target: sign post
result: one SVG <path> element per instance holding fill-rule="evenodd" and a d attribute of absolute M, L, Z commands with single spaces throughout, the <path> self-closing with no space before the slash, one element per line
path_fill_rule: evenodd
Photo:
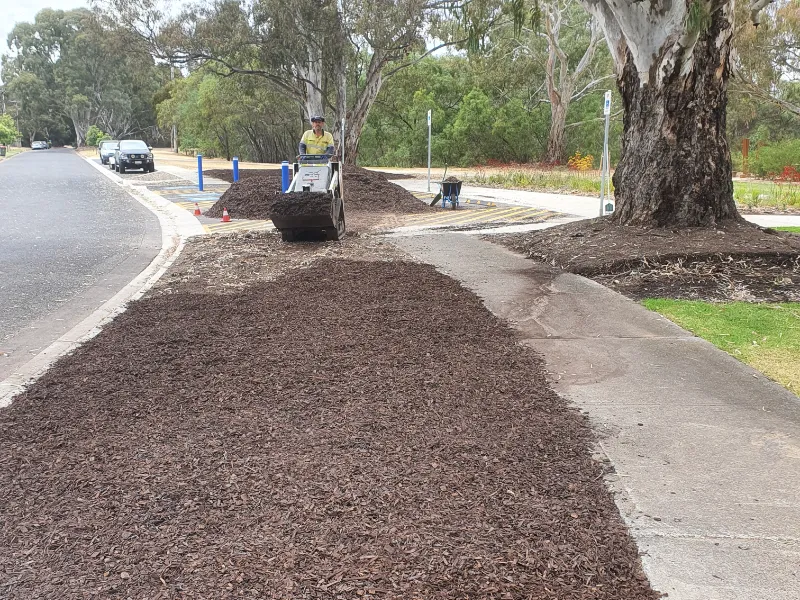
<path fill-rule="evenodd" d="M 608 188 L 610 188 L 610 174 L 608 144 L 609 126 L 611 107 L 611 90 L 606 90 L 604 98 L 604 105 L 603 110 L 605 118 L 605 130 L 601 163 L 601 178 L 600 201 L 600 207 L 599 216 L 612 213 L 614 209 L 613 203 L 610 200 L 611 195 Z M 609 198 L 609 203 L 605 205 L 605 196 L 607 192 Z"/>
<path fill-rule="evenodd" d="M 430 192 L 431 190 L 430 182 L 431 172 L 431 121 L 432 117 L 431 114 L 431 110 L 428 110 L 427 115 L 428 137 L 428 174 L 427 191 Z"/>

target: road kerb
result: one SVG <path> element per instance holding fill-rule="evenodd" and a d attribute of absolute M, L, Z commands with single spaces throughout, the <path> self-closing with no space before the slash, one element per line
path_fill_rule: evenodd
<path fill-rule="evenodd" d="M 129 283 L 95 311 L 0 383 L 0 408 L 10 405 L 14 397 L 43 374 L 59 358 L 72 351 L 99 333 L 105 325 L 126 309 L 129 302 L 136 300 L 146 293 L 177 259 L 189 237 L 206 234 L 201 225 L 193 216 L 145 188 L 128 184 L 87 158 L 87 161 L 128 191 L 132 197 L 156 214 L 162 231 L 162 248 L 150 264 Z"/>

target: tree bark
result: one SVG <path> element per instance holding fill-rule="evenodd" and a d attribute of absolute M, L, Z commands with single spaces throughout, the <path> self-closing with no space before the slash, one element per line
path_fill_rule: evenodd
<path fill-rule="evenodd" d="M 376 50 L 372 56 L 367 70 L 365 83 L 356 100 L 355 105 L 346 122 L 345 143 L 345 160 L 347 165 L 355 165 L 358 153 L 358 144 L 370 110 L 375 101 L 383 83 L 382 70 L 385 64 L 385 54 L 380 50 Z"/>
<path fill-rule="evenodd" d="M 547 149 L 545 159 L 545 164 L 560 164 L 563 160 L 565 142 L 566 106 L 561 104 L 555 105 L 551 104 L 551 126 L 549 132 Z"/>
<path fill-rule="evenodd" d="M 725 10 L 719 10 L 712 14 L 710 26 L 700 34 L 694 47 L 672 63 L 672 69 L 661 68 L 661 73 L 656 74 L 657 64 L 649 70 L 649 81 L 643 83 L 629 48 L 618 82 L 624 105 L 624 130 L 621 159 L 613 177 L 617 206 L 611 220 L 626 225 L 669 227 L 697 227 L 714 226 L 728 220 L 740 220 L 733 198 L 730 152 L 726 137 L 727 83 L 730 69 L 731 23 Z"/>

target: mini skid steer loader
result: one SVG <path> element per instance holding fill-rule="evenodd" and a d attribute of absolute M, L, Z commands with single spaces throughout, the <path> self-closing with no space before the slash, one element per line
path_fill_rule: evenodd
<path fill-rule="evenodd" d="M 346 234 L 346 225 L 344 204 L 342 196 L 342 175 L 340 163 L 325 155 L 300 155 L 293 167 L 293 178 L 285 194 L 279 194 L 272 206 L 269 215 L 275 227 L 281 232 L 282 240 L 288 242 L 303 240 L 322 239 L 332 241 L 340 240 Z"/>

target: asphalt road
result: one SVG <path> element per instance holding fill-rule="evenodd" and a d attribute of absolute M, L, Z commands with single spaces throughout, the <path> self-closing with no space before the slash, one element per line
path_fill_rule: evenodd
<path fill-rule="evenodd" d="M 158 219 L 140 203 L 88 164 L 72 150 L 52 149 L 27 152 L 0 163 L 0 369 L 0 381 L 83 320 L 142 271 L 160 251 L 161 233 Z"/>

